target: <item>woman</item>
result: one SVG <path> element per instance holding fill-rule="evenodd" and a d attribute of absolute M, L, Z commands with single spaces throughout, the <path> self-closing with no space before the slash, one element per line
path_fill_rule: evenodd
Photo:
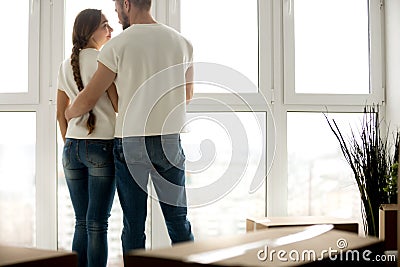
<path fill-rule="evenodd" d="M 110 39 L 113 29 L 109 26 L 106 17 L 98 9 L 87 9 L 80 12 L 76 17 L 73 30 L 73 46 L 71 58 L 66 60 L 61 64 L 58 76 L 57 111 L 57 118 L 62 136 L 65 143 L 62 158 L 65 175 L 72 203 L 74 208 L 76 221 L 72 249 L 78 253 L 79 266 L 93 266 L 97 267 L 106 266 L 108 253 L 107 235 L 108 221 L 115 192 L 115 185 L 113 155 L 113 144 L 115 120 L 115 111 L 113 107 L 117 107 L 117 97 L 114 85 L 108 90 L 108 94 L 104 94 L 90 113 L 78 118 L 71 119 L 68 123 L 64 116 L 65 109 L 90 80 L 97 68 L 97 56 L 101 47 Z"/>

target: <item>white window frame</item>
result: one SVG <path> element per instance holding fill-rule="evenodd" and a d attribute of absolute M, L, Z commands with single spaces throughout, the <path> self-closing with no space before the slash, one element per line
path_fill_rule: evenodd
<path fill-rule="evenodd" d="M 270 174 L 267 181 L 267 212 L 268 216 L 287 216 L 288 200 L 287 198 L 288 182 L 287 174 L 288 170 L 287 147 L 287 112 L 362 112 L 365 105 L 370 104 L 384 103 L 385 91 L 385 84 L 384 51 L 383 47 L 384 39 L 384 15 L 382 10 L 383 0 L 370 0 L 372 8 L 370 12 L 370 20 L 371 26 L 370 30 L 372 38 L 370 45 L 373 41 L 371 56 L 372 67 L 371 80 L 372 87 L 376 89 L 367 101 L 360 95 L 343 95 L 311 94 L 294 94 L 294 68 L 289 66 L 294 66 L 294 44 L 293 19 L 288 16 L 291 7 L 290 6 L 293 0 L 273 1 L 273 26 L 274 31 L 273 35 L 274 53 L 274 85 L 275 89 L 273 110 L 273 114 L 275 119 L 276 137 L 276 142 L 278 145 L 274 154 L 275 160 Z"/>
<path fill-rule="evenodd" d="M 188 112 L 212 112 L 235 111 L 241 112 L 244 111 L 251 111 L 268 112 L 268 108 L 265 104 L 266 99 L 269 103 L 273 96 L 273 69 L 272 60 L 273 56 L 272 31 L 272 0 L 258 0 L 258 9 L 259 53 L 259 68 L 258 93 L 195 93 L 194 97 L 201 100 L 196 100 L 188 106 Z M 180 31 L 180 4 L 181 0 L 155 0 L 155 12 L 157 20 L 174 28 Z M 217 103 L 227 103 L 225 108 Z"/>
<path fill-rule="evenodd" d="M 57 80 L 57 66 L 63 58 L 63 38 L 62 34 L 63 24 L 63 2 L 51 0 L 30 0 L 29 34 L 28 75 L 29 86 L 28 93 L 0 93 L 0 112 L 36 112 L 36 118 L 35 189 L 35 207 L 36 229 L 34 243 L 35 247 L 46 249 L 57 249 L 57 167 L 56 138 L 55 93 L 54 86 Z"/>
<path fill-rule="evenodd" d="M 187 112 L 192 113 L 236 112 L 266 112 L 266 134 L 267 138 L 266 149 L 266 165 L 269 161 L 269 157 L 273 157 L 275 152 L 273 145 L 268 145 L 268 142 L 274 144 L 275 140 L 275 131 L 267 125 L 274 125 L 269 107 L 274 101 L 274 69 L 273 62 L 274 58 L 273 27 L 273 0 L 258 0 L 258 33 L 259 31 L 258 46 L 259 51 L 258 70 L 259 75 L 258 84 L 258 92 L 254 93 L 197 93 L 194 90 L 194 97 L 197 101 L 192 101 L 188 107 Z M 180 7 L 181 0 L 154 0 L 153 5 L 153 13 L 157 21 L 170 26 L 180 31 Z M 166 229 L 161 220 L 152 220 L 152 247 L 162 247 L 167 245 L 169 241 L 166 237 Z M 153 218 L 159 217 L 155 208 L 154 209 Z M 267 207 L 265 207 L 265 214 L 267 211 Z M 267 167 L 265 176 L 267 176 Z M 224 103 L 224 105 L 217 104 Z M 264 188 L 268 186 L 267 183 Z"/>
<path fill-rule="evenodd" d="M 194 89 L 194 98 L 197 98 L 188 107 L 187 112 L 192 113 L 234 112 L 265 112 L 266 116 L 266 149 L 265 172 L 266 182 L 265 187 L 258 190 L 266 190 L 266 198 L 265 215 L 267 215 L 269 208 L 268 202 L 270 190 L 268 189 L 270 185 L 269 178 L 274 172 L 274 166 L 269 170 L 269 165 L 275 158 L 276 151 L 275 151 L 277 139 L 275 128 L 274 115 L 274 108 L 276 83 L 275 74 L 276 70 L 274 64 L 276 58 L 275 51 L 275 46 L 273 36 L 275 31 L 273 13 L 274 0 L 258 0 L 258 74 L 258 92 L 254 93 L 197 93 Z M 166 23 L 180 31 L 180 2 L 183 0 L 157 0 L 164 1 L 170 14 Z M 223 103 L 226 105 L 221 105 L 217 103 Z"/>
<path fill-rule="evenodd" d="M 284 0 L 282 12 L 283 20 L 284 59 L 284 73 L 285 77 L 284 92 L 284 104 L 291 104 L 326 105 L 361 105 L 381 103 L 384 99 L 384 95 L 383 58 L 383 6 L 383 0 L 364 0 L 369 2 L 369 23 L 370 41 L 369 45 L 370 49 L 370 94 L 325 94 L 295 93 L 295 67 L 294 12 L 294 7 L 295 0 Z"/>
<path fill-rule="evenodd" d="M 193 113 L 234 112 L 265 112 L 266 124 L 266 148 L 265 171 L 266 183 L 263 189 L 258 190 L 266 190 L 266 198 L 265 215 L 267 215 L 269 208 L 267 199 L 269 199 L 269 177 L 274 171 L 274 167 L 270 168 L 269 164 L 275 157 L 276 152 L 275 150 L 277 141 L 274 118 L 275 86 L 275 74 L 276 70 L 274 64 L 276 58 L 274 40 L 273 36 L 276 30 L 274 27 L 274 0 L 258 0 L 258 56 L 258 92 L 254 93 L 197 93 L 194 89 L 194 97 L 196 101 L 191 102 L 186 112 Z M 162 2 L 165 6 L 166 13 L 169 14 L 163 22 L 180 31 L 180 4 L 182 0 L 157 0 L 157 3 Z M 225 105 L 218 104 L 223 102 Z"/>
<path fill-rule="evenodd" d="M 0 105 L 13 104 L 39 104 L 39 75 L 35 72 L 39 69 L 40 31 L 40 14 L 41 4 L 40 0 L 30 0 L 29 5 L 29 17 L 28 58 L 28 82 L 27 86 L 28 92 L 14 93 L 0 93 Z"/>
<path fill-rule="evenodd" d="M 51 249 L 57 249 L 58 228 L 57 221 L 57 146 L 56 107 L 56 94 L 58 67 L 63 58 L 64 38 L 63 34 L 64 24 L 64 5 L 63 1 L 46 0 L 40 0 L 41 5 L 40 28 L 40 67 L 36 74 L 39 73 L 40 89 L 40 94 L 39 103 L 36 107 L 37 115 L 37 131 L 36 164 L 37 168 L 36 175 L 36 213 L 37 221 L 36 238 L 37 236 L 36 245 L 38 248 Z"/>
<path fill-rule="evenodd" d="M 294 57 L 293 50 L 295 46 L 290 47 L 290 36 L 294 36 L 290 29 L 291 20 L 287 13 L 291 0 L 259 0 L 259 92 L 243 94 L 196 94 L 196 97 L 202 97 L 204 101 L 189 105 L 188 112 L 215 112 L 228 111 L 206 99 L 210 97 L 231 105 L 234 109 L 229 111 L 243 112 L 251 110 L 259 112 L 267 112 L 267 156 L 275 159 L 267 181 L 267 215 L 272 216 L 285 215 L 287 208 L 287 177 L 285 178 L 287 172 L 286 115 L 287 111 L 326 111 L 325 104 L 331 112 L 359 111 L 366 103 L 362 96 L 336 95 L 324 95 L 308 94 L 304 96 L 299 94 L 289 95 L 290 83 L 295 81 L 290 79 L 290 66 L 295 66 L 288 60 Z M 44 0 L 30 0 L 29 69 L 29 93 L 0 94 L 0 112 L 35 111 L 37 116 L 36 165 L 36 245 L 41 248 L 57 249 L 57 159 L 55 105 L 55 96 L 57 80 L 57 67 L 64 57 L 63 49 L 64 43 L 64 1 Z M 370 0 L 371 10 L 371 63 L 371 83 L 373 92 L 370 100 L 384 100 L 383 41 L 381 0 Z M 152 11 L 157 20 L 175 27 L 180 28 L 179 14 L 180 0 L 154 0 Z M 265 96 L 272 108 L 272 114 L 263 101 Z M 244 105 L 238 96 L 246 100 L 250 105 Z M 270 115 L 274 116 L 276 124 L 272 127 L 272 119 Z M 274 143 L 278 144 L 275 151 Z"/>

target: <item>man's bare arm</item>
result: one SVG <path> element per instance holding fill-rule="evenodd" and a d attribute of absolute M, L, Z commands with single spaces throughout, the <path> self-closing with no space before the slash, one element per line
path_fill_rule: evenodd
<path fill-rule="evenodd" d="M 193 96 L 193 88 L 194 70 L 193 66 L 192 66 L 188 68 L 185 74 L 186 86 L 186 102 L 188 105 Z"/>
<path fill-rule="evenodd" d="M 68 122 L 72 118 L 78 117 L 88 112 L 93 109 L 98 100 L 106 91 L 110 86 L 115 79 L 116 73 L 113 72 L 101 63 L 99 61 L 97 70 L 88 84 L 78 95 L 71 105 L 67 108 L 65 112 L 65 116 Z"/>

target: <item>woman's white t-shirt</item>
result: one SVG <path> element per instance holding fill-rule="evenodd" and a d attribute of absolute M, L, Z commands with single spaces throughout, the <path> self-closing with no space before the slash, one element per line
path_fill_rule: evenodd
<path fill-rule="evenodd" d="M 66 135 L 67 138 L 82 139 L 113 139 L 114 137 L 116 115 L 111 102 L 106 92 L 100 98 L 93 109 L 93 112 L 96 117 L 95 130 L 88 136 L 88 130 L 86 126 L 89 115 L 88 113 L 76 118 L 71 119 L 68 124 Z M 73 72 L 70 59 L 67 59 L 61 64 L 58 75 L 58 89 L 64 91 L 72 102 L 74 101 L 79 92 L 79 91 L 73 76 Z M 84 87 L 88 84 L 93 75 L 96 71 L 98 66 L 97 59 L 99 53 L 96 49 L 88 48 L 80 51 L 79 57 L 81 77 Z"/>

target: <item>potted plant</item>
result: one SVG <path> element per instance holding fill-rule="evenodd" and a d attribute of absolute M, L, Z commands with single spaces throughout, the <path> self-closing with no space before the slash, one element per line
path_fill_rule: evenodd
<path fill-rule="evenodd" d="M 398 191 L 398 168 L 399 164 L 400 163 L 396 162 L 391 166 L 390 173 L 386 178 L 386 187 L 385 185 L 384 190 L 388 195 L 388 204 L 393 204 L 397 203 Z"/>
<path fill-rule="evenodd" d="M 397 197 L 397 175 L 400 132 L 398 131 L 394 132 L 392 142 L 389 141 L 389 127 L 383 129 L 379 115 L 379 106 L 364 106 L 363 118 L 361 124 L 361 128 L 357 131 L 351 130 L 351 136 L 344 137 L 334 119 L 330 119 L 324 114 L 330 128 L 339 142 L 341 150 L 345 158 L 353 172 L 356 183 L 358 187 L 362 203 L 362 213 L 364 232 L 369 235 L 374 236 L 379 236 L 379 208 L 381 204 L 392 203 Z"/>

